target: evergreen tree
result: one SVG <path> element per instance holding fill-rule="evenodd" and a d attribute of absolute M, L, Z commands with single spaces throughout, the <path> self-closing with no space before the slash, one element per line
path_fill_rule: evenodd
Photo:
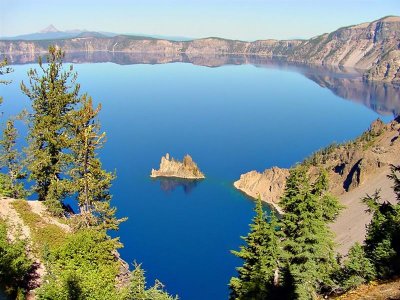
<path fill-rule="evenodd" d="M 349 250 L 348 258 L 344 261 L 342 271 L 341 269 L 342 285 L 344 290 L 354 288 L 375 278 L 375 270 L 374 266 L 366 256 L 363 246 L 357 243 Z"/>
<path fill-rule="evenodd" d="M 15 148 L 16 141 L 18 133 L 14 125 L 13 119 L 6 122 L 6 127 L 3 131 L 3 135 L 2 140 L 0 140 L 0 168 L 6 168 L 8 174 L 0 174 L 0 195 L 17 198 L 26 196 L 26 191 L 25 191 L 22 183 L 18 183 L 17 180 L 24 177 L 22 170 L 23 168 L 19 153 Z M 13 71 L 8 65 L 7 59 L 0 62 L 0 76 L 10 73 Z M 0 84 L 9 84 L 11 81 L 4 80 L 0 80 Z M 3 99 L 0 95 L 0 104 L 2 104 Z"/>
<path fill-rule="evenodd" d="M 0 145 L 1 149 L 0 154 L 0 162 L 1 166 L 6 168 L 8 172 L 8 185 L 7 189 L 10 192 L 6 196 L 17 198 L 21 198 L 25 197 L 27 193 L 24 189 L 23 184 L 17 182 L 18 179 L 22 179 L 26 176 L 23 172 L 23 165 L 21 161 L 19 152 L 15 147 L 18 134 L 14 124 L 14 120 L 9 120 L 6 124 L 3 134 L 2 140 L 0 140 Z"/>
<path fill-rule="evenodd" d="M 310 185 L 306 169 L 300 165 L 291 170 L 288 178 L 284 195 L 280 202 L 284 210 L 284 214 L 282 218 L 282 228 L 285 238 L 283 245 L 288 261 L 288 271 L 294 283 L 294 294 L 296 299 L 316 299 L 317 293 L 334 284 L 331 279 L 331 275 L 338 267 L 334 253 L 333 233 L 330 230 L 327 224 L 338 212 L 331 209 L 340 206 L 336 204 L 331 206 L 328 213 L 323 204 L 328 195 L 330 201 L 334 201 L 332 197 L 326 192 L 327 186 L 324 182 L 324 178 L 319 178 L 313 186 Z"/>
<path fill-rule="evenodd" d="M 102 167 L 100 160 L 97 156 L 97 152 L 103 145 L 105 141 L 105 133 L 100 133 L 100 123 L 96 118 L 101 108 L 100 104 L 97 108 L 93 107 L 92 99 L 84 94 L 81 99 L 81 108 L 71 114 L 72 117 L 70 122 L 72 133 L 71 143 L 72 157 L 72 167 L 70 171 L 71 183 L 71 189 L 77 193 L 78 204 L 80 208 L 81 218 L 85 226 L 99 226 L 105 229 L 118 229 L 118 224 L 124 220 L 115 218 L 115 208 L 110 207 L 111 196 L 110 192 L 111 182 L 115 177 L 112 173 L 105 171 Z"/>
<path fill-rule="evenodd" d="M 130 288 L 129 299 L 142 300 L 147 300 L 146 295 L 146 282 L 145 275 L 144 271 L 139 264 L 135 263 L 134 266 L 135 267 L 133 271 L 132 270 L 131 283 Z"/>
<path fill-rule="evenodd" d="M 339 213 L 344 207 L 344 206 L 340 204 L 336 197 L 328 192 L 329 188 L 329 183 L 328 174 L 326 170 L 321 169 L 318 177 L 312 186 L 312 193 L 318 197 L 319 197 L 319 205 L 322 212 L 323 218 L 326 222 L 333 222 L 337 217 Z"/>
<path fill-rule="evenodd" d="M 400 204 L 400 164 L 399 166 L 391 165 L 391 174 L 388 175 L 388 178 L 392 180 L 394 184 L 393 187 L 393 189 L 397 197 L 397 200 Z"/>
<path fill-rule="evenodd" d="M 178 297 L 173 297 L 163 290 L 163 286 L 160 282 L 156 280 L 155 285 L 147 289 L 146 288 L 146 282 L 145 273 L 140 264 L 134 263 L 135 268 L 132 272 L 130 289 L 129 294 L 127 298 L 130 300 L 178 300 Z"/>
<path fill-rule="evenodd" d="M 8 62 L 6 58 L 5 58 L 1 61 L 0 62 L 0 76 L 11 73 L 14 70 L 8 66 Z M 8 84 L 11 82 L 6 80 L 1 79 L 0 82 L 0 84 Z M 2 101 L 2 97 L 0 97 L 0 104 Z"/>
<path fill-rule="evenodd" d="M 67 193 L 62 174 L 68 166 L 69 155 L 63 150 L 69 148 L 69 140 L 66 130 L 69 120 L 68 116 L 78 101 L 79 84 L 76 84 L 76 80 L 77 74 L 72 71 L 72 65 L 67 71 L 63 70 L 62 60 L 64 55 L 61 50 L 51 45 L 47 57 L 47 66 L 44 65 L 41 58 L 39 58 L 39 65 L 42 75 L 40 75 L 36 69 L 31 69 L 28 73 L 30 80 L 29 88 L 22 81 L 21 90 L 31 99 L 33 112 L 30 116 L 28 159 L 28 169 L 30 172 L 30 178 L 35 180 L 34 190 L 38 195 L 39 200 L 45 200 L 54 205 L 58 206 Z"/>
<path fill-rule="evenodd" d="M 366 255 L 371 261 L 374 264 L 378 278 L 388 278 L 394 275 L 400 274 L 400 203 L 392 204 L 389 202 L 382 202 L 378 190 L 372 196 L 368 195 L 362 200 L 368 207 L 368 211 L 373 214 L 372 220 L 367 227 L 367 233 L 365 243 L 365 249 Z M 398 187 L 398 178 L 399 167 L 392 166 L 392 171 L 390 176 L 388 177 L 394 180 L 394 191 L 399 195 L 396 191 Z"/>
<path fill-rule="evenodd" d="M 243 266 L 237 268 L 238 273 L 238 277 L 231 279 L 230 284 L 231 294 L 230 299 L 271 299 L 279 288 L 280 284 L 280 270 L 282 266 L 282 261 L 281 236 L 278 227 L 278 221 L 274 212 L 271 212 L 271 218 L 269 224 L 266 219 L 262 207 L 261 199 L 258 199 L 255 210 L 256 214 L 250 225 L 250 232 L 247 236 L 243 238 L 246 244 L 241 247 L 240 251 L 231 251 L 234 255 L 244 260 Z"/>
<path fill-rule="evenodd" d="M 20 287 L 24 287 L 26 284 L 26 278 L 28 273 L 32 266 L 32 260 L 28 256 L 26 251 L 27 241 L 16 237 L 11 242 L 7 232 L 10 230 L 7 226 L 6 222 L 0 218 L 0 288 L 10 294 L 10 298 L 4 298 L 7 299 L 23 299 L 16 297 L 17 291 Z"/>

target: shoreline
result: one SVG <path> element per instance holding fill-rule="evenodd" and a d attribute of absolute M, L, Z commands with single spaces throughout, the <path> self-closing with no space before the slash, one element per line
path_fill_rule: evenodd
<path fill-rule="evenodd" d="M 252 193 L 246 189 L 239 188 L 236 183 L 235 181 L 233 184 L 234 188 L 245 195 L 249 197 L 253 200 L 257 200 L 257 199 L 259 196 L 262 202 L 263 202 L 267 204 L 277 212 L 279 216 L 283 215 L 284 213 L 282 209 L 281 209 L 279 205 L 271 201 L 261 198 L 260 195 L 256 196 L 254 196 L 254 193 Z"/>

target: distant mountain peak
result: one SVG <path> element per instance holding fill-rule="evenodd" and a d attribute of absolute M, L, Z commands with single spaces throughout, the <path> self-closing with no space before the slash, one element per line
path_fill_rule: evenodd
<path fill-rule="evenodd" d="M 44 29 L 39 32 L 41 33 L 48 33 L 57 32 L 61 32 L 53 25 L 51 24 L 45 28 Z"/>

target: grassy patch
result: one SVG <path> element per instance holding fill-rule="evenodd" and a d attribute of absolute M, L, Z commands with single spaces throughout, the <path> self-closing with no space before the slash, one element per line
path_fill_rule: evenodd
<path fill-rule="evenodd" d="M 23 220 L 26 225 L 30 228 L 32 240 L 35 246 L 35 251 L 41 256 L 43 256 L 44 252 L 58 247 L 64 242 L 67 235 L 67 233 L 58 226 L 53 224 L 49 224 L 44 221 L 42 217 L 32 211 L 27 201 L 21 200 L 17 200 L 12 203 L 13 206 Z"/>

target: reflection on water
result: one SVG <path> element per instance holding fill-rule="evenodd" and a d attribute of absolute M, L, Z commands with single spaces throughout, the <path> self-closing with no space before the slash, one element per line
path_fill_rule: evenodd
<path fill-rule="evenodd" d="M 177 178 L 160 177 L 156 179 L 153 179 L 154 181 L 159 182 L 161 190 L 162 190 L 167 193 L 172 192 L 176 189 L 180 187 L 182 187 L 183 190 L 185 194 L 188 194 L 192 192 L 192 191 L 201 181 L 197 180 L 193 180 Z"/>
<path fill-rule="evenodd" d="M 359 103 L 365 106 L 381 115 L 390 115 L 397 116 L 400 112 L 400 86 L 388 83 L 376 82 L 366 82 L 359 71 L 342 67 L 314 66 L 286 62 L 281 60 L 261 56 L 237 55 L 196 55 L 184 53 L 132 53 L 110 52 L 77 52 L 75 53 L 66 53 L 65 61 L 73 63 L 93 63 L 110 62 L 122 65 L 137 64 L 162 64 L 180 62 L 210 67 L 218 67 L 226 65 L 235 65 L 250 64 L 258 67 L 271 68 L 275 68 L 298 72 L 302 74 L 322 87 L 327 88 L 332 91 L 335 95 L 348 100 Z M 7 58 L 11 64 L 24 64 L 37 62 L 37 53 L 29 53 L 22 55 L 11 55 Z"/>
<path fill-rule="evenodd" d="M 323 75 L 317 75 L 309 73 L 304 75 L 321 86 L 330 90 L 336 95 L 342 98 L 362 104 L 381 115 L 391 115 L 396 116 L 400 114 L 400 86 L 381 82 L 366 82 L 359 76 L 345 78 L 335 77 L 331 77 Z"/>

